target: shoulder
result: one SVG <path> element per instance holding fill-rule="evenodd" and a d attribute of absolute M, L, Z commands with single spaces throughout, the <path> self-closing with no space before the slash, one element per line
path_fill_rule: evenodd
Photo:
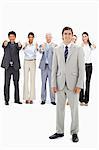
<path fill-rule="evenodd" d="M 82 46 L 78 44 L 73 44 L 73 47 L 78 50 L 78 49 L 82 49 Z"/>
<path fill-rule="evenodd" d="M 79 52 L 79 51 L 83 51 L 83 47 L 80 45 L 76 45 L 76 43 L 73 47 Z"/>
<path fill-rule="evenodd" d="M 18 42 L 15 42 L 15 45 L 18 45 Z"/>
<path fill-rule="evenodd" d="M 52 42 L 51 44 L 54 48 L 55 47 L 58 45 Z"/>
<path fill-rule="evenodd" d="M 54 52 L 58 53 L 57 52 L 62 48 L 61 44 L 59 47 L 58 45 L 54 48 Z"/>
<path fill-rule="evenodd" d="M 74 44 L 73 46 L 74 50 L 77 54 L 79 56 L 80 55 L 84 55 L 84 51 L 82 46 L 80 45 L 76 45 Z"/>

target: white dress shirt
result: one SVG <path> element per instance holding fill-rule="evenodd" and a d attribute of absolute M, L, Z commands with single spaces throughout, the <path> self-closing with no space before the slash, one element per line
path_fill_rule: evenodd
<path fill-rule="evenodd" d="M 88 63 L 92 63 L 91 58 L 91 53 L 94 48 L 91 44 L 91 48 L 88 43 L 87 45 L 86 43 L 86 46 L 84 43 L 83 48 L 84 52 L 85 56 L 84 55 L 85 61 L 85 63 L 90 64 Z"/>
<path fill-rule="evenodd" d="M 27 43 L 27 45 L 24 49 L 24 53 L 25 55 L 24 59 L 27 60 L 31 60 L 36 59 L 36 54 L 37 50 L 34 44 L 33 43 L 31 44 Z"/>
<path fill-rule="evenodd" d="M 72 44 L 72 43 L 67 44 L 69 45 L 64 44 L 63 42 L 64 50 L 65 53 L 65 49 L 66 45 L 68 48 L 68 53 L 70 49 L 70 48 Z"/>

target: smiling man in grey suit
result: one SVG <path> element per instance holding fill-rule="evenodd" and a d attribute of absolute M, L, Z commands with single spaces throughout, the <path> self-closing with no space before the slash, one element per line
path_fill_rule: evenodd
<path fill-rule="evenodd" d="M 62 35 L 63 43 L 58 47 L 54 49 L 53 59 L 52 68 L 52 84 L 51 82 L 52 91 L 53 93 L 57 93 L 57 97 L 56 116 L 56 133 L 48 138 L 53 139 L 55 139 L 59 137 L 63 137 L 64 135 L 64 126 L 65 108 L 65 103 L 67 97 L 68 99 L 71 110 L 71 116 L 72 120 L 71 125 L 71 130 L 72 140 L 73 142 L 77 142 L 79 141 L 77 133 L 78 133 L 79 129 L 78 109 L 78 105 L 79 95 L 81 88 L 83 88 L 84 70 L 84 54 L 82 48 L 77 46 L 77 45 L 72 44 L 72 40 L 73 32 L 72 28 L 68 27 L 65 27 L 62 31 Z"/>

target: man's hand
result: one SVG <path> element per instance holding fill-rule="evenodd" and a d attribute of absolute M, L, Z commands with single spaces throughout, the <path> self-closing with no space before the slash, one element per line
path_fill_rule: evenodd
<path fill-rule="evenodd" d="M 58 88 L 56 87 L 52 87 L 51 89 L 52 93 L 54 93 L 58 92 Z"/>
<path fill-rule="evenodd" d="M 8 41 L 6 40 L 3 42 L 5 48 L 8 44 Z"/>
<path fill-rule="evenodd" d="M 73 93 L 79 94 L 81 90 L 79 87 L 75 87 L 73 91 L 75 92 Z"/>
<path fill-rule="evenodd" d="M 45 43 L 42 44 L 42 49 L 45 49 Z"/>
<path fill-rule="evenodd" d="M 22 47 L 22 45 L 19 40 L 18 45 L 20 47 Z"/>

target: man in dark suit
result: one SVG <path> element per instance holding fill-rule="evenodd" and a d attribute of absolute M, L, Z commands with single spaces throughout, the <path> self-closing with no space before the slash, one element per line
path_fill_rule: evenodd
<path fill-rule="evenodd" d="M 13 31 L 12 31 L 8 33 L 9 43 L 8 41 L 4 41 L 2 46 L 4 49 L 4 54 L 3 59 L 1 65 L 2 68 L 5 68 L 5 76 L 4 91 L 5 105 L 9 105 L 9 100 L 10 96 L 9 95 L 9 91 L 10 85 L 11 75 L 13 75 L 13 79 L 15 90 L 14 94 L 15 102 L 15 103 L 19 104 L 23 104 L 20 102 L 19 91 L 19 69 L 21 68 L 20 63 L 19 55 L 19 51 L 22 47 L 21 43 L 20 42 L 16 43 L 15 41 L 16 37 L 16 33 Z"/>

